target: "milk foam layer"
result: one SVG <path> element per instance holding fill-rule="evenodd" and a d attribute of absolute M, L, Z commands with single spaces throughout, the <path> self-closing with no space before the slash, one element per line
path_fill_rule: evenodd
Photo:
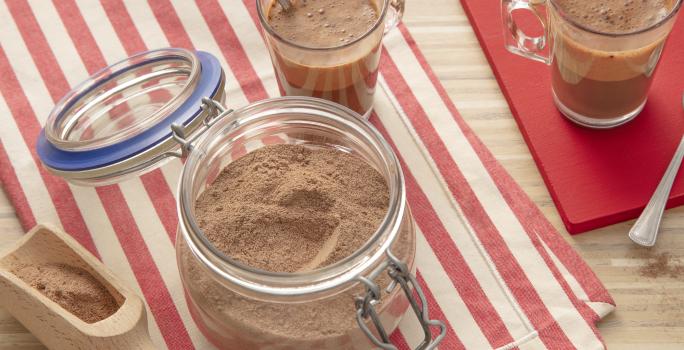
<path fill-rule="evenodd" d="M 268 13 L 268 21 L 275 32 L 285 39 L 307 47 L 334 47 L 346 44 L 364 35 L 377 22 L 378 14 L 375 4 L 372 0 L 292 0 L 292 7 L 285 12 L 277 1 L 272 2 L 272 8 Z"/>
<path fill-rule="evenodd" d="M 597 31 L 608 33 L 624 33 L 637 31 L 641 29 L 647 28 L 659 22 L 669 14 L 673 7 L 675 0 L 604 0 L 600 1 L 590 0 L 554 0 L 557 5 L 561 8 L 566 15 L 578 23 L 584 26 Z"/>

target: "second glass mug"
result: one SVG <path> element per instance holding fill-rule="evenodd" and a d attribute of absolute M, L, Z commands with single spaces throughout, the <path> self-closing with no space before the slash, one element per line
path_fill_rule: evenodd
<path fill-rule="evenodd" d="M 558 0 L 502 0 L 502 15 L 506 48 L 512 53 L 551 65 L 551 77 L 553 98 L 558 109 L 570 120 L 585 127 L 596 128 L 612 128 L 630 121 L 641 112 L 646 102 L 649 89 L 666 40 L 676 19 L 682 0 L 672 0 L 670 10 L 663 18 L 647 27 L 635 31 L 611 33 L 597 31 L 578 23 L 563 12 Z M 517 26 L 512 14 L 517 10 L 527 10 L 532 12 L 544 25 L 544 34 L 537 37 L 528 36 Z"/>
<path fill-rule="evenodd" d="M 378 11 L 378 18 L 374 24 L 365 34 L 343 44 L 330 47 L 310 47 L 298 44 L 279 35 L 271 26 L 268 21 L 269 12 L 276 0 L 256 0 L 259 18 L 263 29 L 265 42 L 269 50 L 277 81 L 282 95 L 291 96 L 306 96 L 323 98 L 346 106 L 368 119 L 373 107 L 373 98 L 377 81 L 378 69 L 381 53 L 381 46 L 383 35 L 396 26 L 403 15 L 405 0 L 370 0 Z"/>

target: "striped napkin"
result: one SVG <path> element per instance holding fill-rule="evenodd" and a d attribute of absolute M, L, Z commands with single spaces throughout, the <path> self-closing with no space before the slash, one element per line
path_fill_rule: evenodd
<path fill-rule="evenodd" d="M 42 169 L 34 149 L 38 133 L 55 102 L 73 86 L 102 67 L 142 50 L 171 46 L 201 49 L 218 56 L 226 72 L 227 106 L 234 108 L 278 93 L 269 57 L 261 37 L 253 0 L 143 1 L 0 1 L 0 179 L 25 229 L 43 221 L 60 225 L 112 269 L 147 301 L 150 334 L 159 349 L 209 349 L 213 347 L 197 329 L 186 306 L 174 255 L 176 229 L 175 190 L 182 164 L 176 160 L 158 170 L 120 184 L 97 188 L 73 187 Z M 372 121 L 393 145 L 402 162 L 406 177 L 409 203 L 418 226 L 417 275 L 427 295 L 431 316 L 445 320 L 449 331 L 440 349 L 600 349 L 605 347 L 594 323 L 614 308 L 613 301 L 596 276 L 551 225 L 467 126 L 410 35 L 410 29 L 402 25 L 386 38 Z M 407 316 L 391 338 L 403 349 L 413 348 L 422 337 L 416 318 Z"/>

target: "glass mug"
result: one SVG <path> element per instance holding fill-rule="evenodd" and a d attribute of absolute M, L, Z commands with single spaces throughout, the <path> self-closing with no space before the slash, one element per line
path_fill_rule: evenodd
<path fill-rule="evenodd" d="M 669 12 L 658 21 L 645 28 L 629 32 L 607 33 L 591 29 L 575 21 L 564 13 L 557 0 L 502 0 L 502 14 L 506 50 L 515 54 L 551 65 L 552 94 L 557 108 L 571 121 L 590 128 L 612 128 L 630 121 L 640 113 L 646 102 L 649 89 L 667 37 L 671 31 L 681 4 L 682 0 L 672 0 Z M 516 24 L 512 14 L 515 10 L 529 10 L 543 23 L 545 34 L 535 37 L 527 36 Z"/>
<path fill-rule="evenodd" d="M 276 0 L 256 0 L 259 17 L 264 33 L 264 37 L 271 57 L 281 94 L 287 96 L 306 96 L 322 98 L 344 105 L 366 118 L 370 116 L 373 106 L 373 98 L 377 81 L 378 69 L 381 53 L 381 42 L 384 34 L 397 25 L 403 15 L 405 0 L 370 0 L 378 10 L 378 18 L 372 27 L 364 34 L 354 39 L 332 47 L 309 47 L 295 43 L 279 35 L 268 22 L 269 12 Z"/>

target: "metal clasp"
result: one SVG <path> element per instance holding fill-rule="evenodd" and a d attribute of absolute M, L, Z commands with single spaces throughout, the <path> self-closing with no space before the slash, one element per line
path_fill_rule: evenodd
<path fill-rule="evenodd" d="M 192 132 L 189 138 L 187 136 L 187 127 L 180 124 L 174 123 L 171 125 L 172 135 L 173 139 L 182 146 L 179 151 L 168 152 L 164 155 L 182 158 L 186 157 L 193 147 L 193 143 L 214 124 L 224 117 L 232 113 L 233 109 L 226 109 L 219 101 L 204 97 L 202 101 L 201 109 L 205 115 L 203 116 L 202 125 Z"/>
<path fill-rule="evenodd" d="M 416 348 L 416 350 L 434 350 L 446 335 L 446 324 L 439 320 L 430 320 L 428 306 L 425 295 L 413 275 L 409 270 L 407 264 L 394 256 L 388 248 L 387 252 L 388 260 L 374 271 L 367 277 L 357 277 L 358 281 L 366 285 L 366 294 L 362 297 L 357 297 L 355 301 L 357 321 L 360 328 L 375 345 L 385 350 L 397 350 L 396 346 L 392 344 L 386 331 L 381 323 L 375 307 L 380 300 L 381 292 L 379 287 L 373 280 L 386 268 L 388 275 L 392 278 L 392 282 L 387 289 L 388 294 L 399 284 L 405 294 L 424 331 L 424 339 Z M 367 318 L 372 322 L 380 338 L 373 334 L 366 324 Z M 434 326 L 440 329 L 439 335 L 433 339 L 430 327 Z M 411 286 L 420 300 L 420 304 L 415 298 Z"/>

